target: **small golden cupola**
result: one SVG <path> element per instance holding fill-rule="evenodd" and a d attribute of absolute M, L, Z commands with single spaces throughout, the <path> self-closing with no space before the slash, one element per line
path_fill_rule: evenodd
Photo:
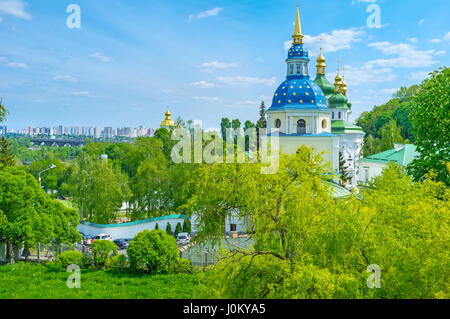
<path fill-rule="evenodd" d="M 161 122 L 160 126 L 163 127 L 167 128 L 171 128 L 176 126 L 175 122 L 171 119 L 171 113 L 168 108 L 168 110 L 165 114 L 165 120 Z"/>
<path fill-rule="evenodd" d="M 317 74 L 324 75 L 325 75 L 326 64 L 325 63 L 326 61 L 324 55 L 323 57 L 322 48 L 321 46 L 320 50 L 320 54 L 316 61 L 317 63 L 316 67 L 317 69 Z"/>
<path fill-rule="evenodd" d="M 347 86 L 345 80 L 345 76 L 344 71 L 345 73 L 345 69 L 343 66 L 342 70 L 343 74 L 342 79 L 341 92 L 345 97 L 347 93 Z"/>

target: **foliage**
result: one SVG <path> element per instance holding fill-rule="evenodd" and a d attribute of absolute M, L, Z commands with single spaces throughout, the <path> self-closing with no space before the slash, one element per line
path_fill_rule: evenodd
<path fill-rule="evenodd" d="M 40 243 L 48 244 L 52 242 L 56 244 L 65 243 L 70 244 L 81 241 L 81 237 L 76 228 L 78 224 L 78 216 L 77 211 L 67 208 L 58 201 L 51 199 L 39 186 L 36 180 L 33 176 L 26 172 L 26 168 L 20 167 L 11 167 L 0 171 L 0 215 L 2 222 L 0 225 L 0 237 L 7 238 L 7 243 L 12 245 L 14 248 L 22 245 L 26 247 L 30 247 L 35 244 Z M 10 255 L 10 263 L 14 262 L 14 249 L 12 249 Z"/>
<path fill-rule="evenodd" d="M 112 259 L 117 253 L 118 247 L 114 242 L 106 240 L 94 240 L 92 244 L 93 261 L 96 269 L 101 269 L 105 267 L 109 267 Z"/>
<path fill-rule="evenodd" d="M 260 111 L 259 113 L 260 117 L 257 123 L 257 128 L 265 128 L 267 127 L 266 112 L 265 105 L 264 101 L 262 101 L 260 107 Z"/>
<path fill-rule="evenodd" d="M 114 270 L 119 271 L 124 269 L 128 266 L 127 261 L 125 255 L 121 254 L 119 254 L 117 255 L 112 257 L 110 264 L 110 268 Z"/>
<path fill-rule="evenodd" d="M 172 228 L 170 223 L 167 223 L 166 228 L 166 232 L 168 235 L 172 235 Z"/>
<path fill-rule="evenodd" d="M 178 258 L 173 265 L 171 270 L 173 273 L 182 274 L 190 274 L 193 272 L 193 268 L 191 264 L 191 261 L 186 259 L 180 258 Z"/>
<path fill-rule="evenodd" d="M 235 248 L 221 251 L 218 263 L 204 275 L 198 298 L 331 298 L 448 298 L 450 283 L 448 271 L 450 265 L 448 228 L 450 213 L 448 206 L 450 190 L 430 175 L 425 182 L 413 183 L 402 168 L 392 165 L 365 190 L 361 191 L 360 198 L 352 197 L 335 201 L 322 181 L 325 169 L 321 158 L 303 146 L 296 155 L 281 156 L 279 171 L 273 175 L 259 175 L 258 165 L 215 165 L 201 169 L 197 196 L 191 205 L 198 212 L 199 242 L 213 239 L 223 233 L 224 221 L 236 211 L 254 233 L 252 237 L 255 243 L 249 250 Z M 370 274 L 367 270 L 369 265 L 378 265 L 381 269 L 381 289 L 369 289 L 366 284 Z"/>
<path fill-rule="evenodd" d="M 182 231 L 182 227 L 180 222 L 178 223 L 177 224 L 175 229 L 175 233 L 174 233 L 176 237 L 179 233 L 183 232 Z"/>
<path fill-rule="evenodd" d="M 128 199 L 130 195 L 127 178 L 120 170 L 112 165 L 109 161 L 103 162 L 96 158 L 87 156 L 80 156 L 77 160 L 72 169 L 68 187 L 69 192 L 79 209 L 81 216 L 91 222 L 102 224 L 114 223 L 115 219 L 114 213 L 120 210 L 122 203 Z"/>
<path fill-rule="evenodd" d="M 160 224 L 156 223 L 155 228 L 155 230 L 159 230 L 160 228 L 159 229 L 159 225 Z"/>
<path fill-rule="evenodd" d="M 7 139 L 3 136 L 0 141 L 0 170 L 4 169 L 4 168 L 13 166 L 17 163 L 16 162 L 15 156 L 11 149 L 11 143 L 7 141 Z"/>
<path fill-rule="evenodd" d="M 153 274 L 158 273 L 168 273 L 175 264 L 179 256 L 178 247 L 174 238 L 171 236 L 160 230 L 155 230 L 151 231 L 145 230 L 136 235 L 127 248 L 127 253 L 129 257 L 131 267 L 137 271 L 141 271 L 148 272 Z"/>
<path fill-rule="evenodd" d="M 436 172 L 438 180 L 450 185 L 450 175 L 446 167 L 447 163 L 450 162 L 450 68 L 446 67 L 433 72 L 430 77 L 423 82 L 419 91 L 412 99 L 412 108 L 410 118 L 413 124 L 416 135 L 416 139 L 415 144 L 420 155 L 410 166 L 410 171 L 414 176 L 416 180 L 421 180 L 431 169 Z"/>
<path fill-rule="evenodd" d="M 394 148 L 394 147 L 396 143 L 402 144 L 405 142 L 404 141 L 401 135 L 401 129 L 397 128 L 397 124 L 394 120 L 390 120 L 386 125 L 384 125 L 381 131 L 381 150 L 382 152 Z"/>
<path fill-rule="evenodd" d="M 197 274 L 165 274 L 149 276 L 145 274 L 137 274 L 125 271 L 119 272 L 111 270 L 81 270 L 81 289 L 67 289 L 66 282 L 69 274 L 61 271 L 52 271 L 48 265 L 44 266 L 39 264 L 23 263 L 11 265 L 0 266 L 0 299 L 192 299 L 194 292 L 198 286 Z"/>
<path fill-rule="evenodd" d="M 56 259 L 56 263 L 62 268 L 60 269 L 66 270 L 68 266 L 73 264 L 76 265 L 80 266 L 81 268 L 84 267 L 84 257 L 82 253 L 81 252 L 73 251 L 65 251 L 58 255 Z"/>
<path fill-rule="evenodd" d="M 191 224 L 190 219 L 185 219 L 183 225 L 183 232 L 190 234 L 191 232 Z"/>
<path fill-rule="evenodd" d="M 1 123 L 5 120 L 7 115 L 8 115 L 8 111 L 7 110 L 3 105 L 2 101 L 0 99 L 0 123 Z"/>

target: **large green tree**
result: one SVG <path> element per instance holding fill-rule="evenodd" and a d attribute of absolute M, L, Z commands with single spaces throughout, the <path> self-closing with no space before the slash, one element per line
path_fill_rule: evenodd
<path fill-rule="evenodd" d="M 14 256 L 16 249 L 21 246 L 30 247 L 37 243 L 62 243 L 71 244 L 81 239 L 76 227 L 78 224 L 78 213 L 74 210 L 67 208 L 59 202 L 50 198 L 39 186 L 36 179 L 30 174 L 26 172 L 26 168 L 22 167 L 10 167 L 0 171 L 0 221 L 0 236 L 7 239 L 8 254 L 10 263 L 13 263 L 18 256 Z"/>
<path fill-rule="evenodd" d="M 7 167 L 14 166 L 16 163 L 16 158 L 13 152 L 12 151 L 12 144 L 3 136 L 0 141 L 0 170 L 1 170 Z"/>
<path fill-rule="evenodd" d="M 430 170 L 434 170 L 437 174 L 439 180 L 450 186 L 450 176 L 446 166 L 450 159 L 450 68 L 446 67 L 438 70 L 430 74 L 430 78 L 425 80 L 422 84 L 420 89 L 412 100 L 413 106 L 411 110 L 410 118 L 413 124 L 416 137 L 415 144 L 420 155 L 410 166 L 410 171 L 417 180 L 422 179 Z"/>
<path fill-rule="evenodd" d="M 124 202 L 128 201 L 130 194 L 127 176 L 124 174 L 108 160 L 102 161 L 98 158 L 84 155 L 79 157 L 74 164 L 69 182 L 67 187 L 83 218 L 95 223 L 106 224 L 115 222 L 115 215 L 120 209 Z"/>

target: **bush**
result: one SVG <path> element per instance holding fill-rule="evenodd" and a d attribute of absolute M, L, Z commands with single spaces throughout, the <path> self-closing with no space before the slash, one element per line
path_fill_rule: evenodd
<path fill-rule="evenodd" d="M 73 264 L 77 265 L 81 267 L 84 267 L 84 257 L 82 253 L 81 252 L 73 251 L 65 251 L 57 256 L 56 260 L 56 264 L 58 264 L 63 270 L 67 269 L 68 266 Z"/>
<path fill-rule="evenodd" d="M 172 235 L 172 231 L 171 224 L 169 223 L 167 223 L 166 230 L 166 232 L 168 235 Z"/>
<path fill-rule="evenodd" d="M 125 255 L 120 254 L 115 256 L 111 259 L 110 267 L 114 270 L 122 270 L 128 266 Z"/>
<path fill-rule="evenodd" d="M 172 270 L 174 273 L 187 274 L 191 274 L 193 269 L 191 263 L 191 261 L 186 259 L 180 258 L 178 258 L 174 264 Z"/>
<path fill-rule="evenodd" d="M 178 247 L 174 238 L 161 230 L 155 230 L 151 231 L 145 230 L 135 236 L 133 240 L 128 247 L 127 252 L 129 257 L 130 265 L 134 270 L 152 273 L 168 273 L 177 261 L 179 254 Z"/>
<path fill-rule="evenodd" d="M 191 232 L 191 224 L 190 219 L 185 219 L 183 225 L 183 232 L 190 234 Z"/>
<path fill-rule="evenodd" d="M 117 246 L 114 242 L 105 240 L 94 240 L 93 245 L 92 243 L 93 261 L 96 269 L 100 269 L 104 267 L 109 267 L 112 257 L 116 255 L 117 251 Z"/>
<path fill-rule="evenodd" d="M 175 236 L 176 236 L 180 233 L 182 232 L 182 228 L 181 223 L 177 223 L 175 231 Z"/>
<path fill-rule="evenodd" d="M 155 228 L 155 230 L 159 230 L 160 229 L 158 223 L 156 223 Z"/>

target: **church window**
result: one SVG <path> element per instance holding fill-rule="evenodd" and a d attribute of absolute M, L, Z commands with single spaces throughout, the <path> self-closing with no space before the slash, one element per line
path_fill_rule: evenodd
<path fill-rule="evenodd" d="M 324 119 L 322 122 L 322 128 L 325 129 L 327 128 L 327 121 Z"/>
<path fill-rule="evenodd" d="M 290 74 L 293 74 L 294 70 L 294 65 L 292 64 L 290 64 Z"/>
<path fill-rule="evenodd" d="M 301 64 L 297 64 L 297 74 L 301 74 Z"/>
<path fill-rule="evenodd" d="M 305 120 L 301 119 L 297 122 L 297 134 L 304 135 L 302 134 L 306 134 L 306 124 Z"/>
<path fill-rule="evenodd" d="M 281 120 L 279 119 L 278 118 L 275 122 L 275 126 L 276 128 L 280 128 L 281 126 Z"/>
<path fill-rule="evenodd" d="M 341 112 L 338 113 L 338 118 L 341 119 Z"/>
<path fill-rule="evenodd" d="M 332 112 L 332 119 L 335 119 L 335 114 L 336 113 Z"/>

